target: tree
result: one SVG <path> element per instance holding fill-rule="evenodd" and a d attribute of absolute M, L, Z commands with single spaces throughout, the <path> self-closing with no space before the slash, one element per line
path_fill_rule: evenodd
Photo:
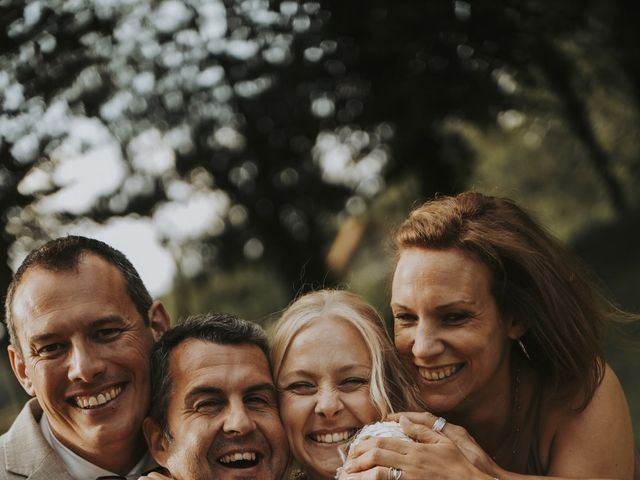
<path fill-rule="evenodd" d="M 550 96 L 562 105 L 554 111 L 584 146 L 614 206 L 623 213 L 630 204 L 613 157 L 595 131 L 587 94 L 576 81 L 580 58 L 569 56 L 564 46 L 586 32 L 608 48 L 621 48 L 633 34 L 633 25 L 619 16 L 619 8 L 602 1 L 573 0 L 559 4 L 543 0 L 492 2 L 370 2 L 162 1 L 141 0 L 84 5 L 60 1 L 29 3 L 7 0 L 2 7 L 2 53 L 0 57 L 3 112 L 0 118 L 3 216 L 1 288 L 8 282 L 7 260 L 81 217 L 103 222 L 114 216 L 139 215 L 153 217 L 180 264 L 187 261 L 186 249 L 198 252 L 203 273 L 210 264 L 229 266 L 262 258 L 294 293 L 316 282 L 330 284 L 337 280 L 323 259 L 340 220 L 337 213 L 359 214 L 388 183 L 416 175 L 422 196 L 464 190 L 474 168 L 474 150 L 465 135 L 449 127 L 454 118 L 477 126 L 495 126 L 501 112 L 520 109 L 532 118 L 550 114 Z M 55 206 L 66 187 L 58 174 L 71 156 L 105 164 L 108 155 L 112 171 L 120 172 L 83 206 Z M 196 196 L 215 210 L 205 228 L 174 237 L 179 221 L 167 214 L 172 204 L 186 204 Z M 608 14 L 595 29 L 593 12 L 606 7 Z M 618 57 L 624 65 L 630 54 L 626 49 Z M 635 63 L 625 73 L 634 81 Z M 534 89 L 544 89 L 545 95 L 530 95 Z"/>

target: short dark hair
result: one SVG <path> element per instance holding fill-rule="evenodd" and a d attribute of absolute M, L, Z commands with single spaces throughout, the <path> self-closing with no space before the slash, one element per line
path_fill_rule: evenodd
<path fill-rule="evenodd" d="M 12 313 L 12 305 L 17 288 L 25 274 L 30 270 L 40 268 L 53 272 L 66 272 L 76 270 L 83 256 L 87 254 L 95 254 L 117 268 L 123 276 L 127 292 L 144 321 L 145 325 L 149 324 L 148 312 L 152 304 L 152 298 L 134 266 L 122 252 L 96 239 L 80 236 L 69 236 L 53 239 L 29 253 L 15 273 L 8 288 L 5 304 L 5 321 L 10 337 L 10 341 L 20 353 L 21 351 L 17 336 L 15 324 Z"/>
<path fill-rule="evenodd" d="M 191 316 L 182 323 L 168 330 L 154 346 L 151 353 L 151 396 L 149 416 L 153 419 L 167 438 L 171 438 L 168 428 L 167 415 L 169 400 L 173 387 L 173 381 L 170 369 L 170 354 L 178 346 L 187 340 L 192 339 L 202 340 L 220 345 L 235 345 L 246 344 L 258 346 L 269 363 L 269 351 L 266 333 L 259 325 L 239 318 L 231 314 L 215 313 L 208 313 L 200 315 Z"/>

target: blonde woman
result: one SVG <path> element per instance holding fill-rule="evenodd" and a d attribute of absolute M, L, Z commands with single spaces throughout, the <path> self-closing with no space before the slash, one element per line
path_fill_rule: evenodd
<path fill-rule="evenodd" d="M 279 391 L 281 415 L 290 446 L 299 470 L 295 478 L 318 480 L 334 479 L 337 468 L 343 464 L 338 449 L 343 448 L 363 425 L 379 420 L 394 412 L 421 409 L 416 398 L 416 391 L 399 359 L 378 313 L 360 297 L 347 291 L 323 290 L 305 295 L 293 302 L 285 311 L 274 328 L 271 344 L 271 358 L 275 382 Z"/>

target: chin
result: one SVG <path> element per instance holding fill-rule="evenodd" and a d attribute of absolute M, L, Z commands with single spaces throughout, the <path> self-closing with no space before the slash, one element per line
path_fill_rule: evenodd
<path fill-rule="evenodd" d="M 424 393 L 421 397 L 422 400 L 427 407 L 427 410 L 431 413 L 435 415 L 440 415 L 444 416 L 448 413 L 455 410 L 460 404 L 460 399 L 453 399 L 450 397 L 444 397 L 440 395 L 424 395 Z"/>
<path fill-rule="evenodd" d="M 314 466 L 310 466 L 309 470 L 312 470 L 315 474 L 321 478 L 334 479 L 337 468 L 341 467 L 342 463 L 339 458 L 332 462 L 326 462 L 322 465 Z"/>

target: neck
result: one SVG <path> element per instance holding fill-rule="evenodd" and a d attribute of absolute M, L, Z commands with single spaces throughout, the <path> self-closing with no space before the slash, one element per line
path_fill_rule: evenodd
<path fill-rule="evenodd" d="M 96 448 L 85 448 L 88 446 L 70 445 L 64 440 L 55 435 L 61 443 L 78 455 L 87 461 L 97 466 L 114 473 L 123 476 L 129 473 L 140 460 L 147 450 L 146 443 L 141 432 L 132 442 L 125 442 L 117 440 L 104 445 L 101 445 Z"/>
<path fill-rule="evenodd" d="M 100 447 L 96 450 L 78 454 L 93 464 L 122 476 L 128 474 L 144 455 L 147 449 L 146 443 L 141 433 L 139 438 L 132 442 L 114 442 L 114 446 Z"/>
<path fill-rule="evenodd" d="M 448 414 L 451 421 L 464 427 L 487 453 L 494 457 L 501 452 L 502 448 L 508 441 L 511 436 L 518 421 L 519 385 L 520 380 L 518 372 L 519 368 L 516 361 L 506 363 L 507 368 L 503 368 L 501 372 L 497 373 L 490 385 L 484 389 L 485 393 L 479 398 L 469 398 L 461 408 Z"/>

